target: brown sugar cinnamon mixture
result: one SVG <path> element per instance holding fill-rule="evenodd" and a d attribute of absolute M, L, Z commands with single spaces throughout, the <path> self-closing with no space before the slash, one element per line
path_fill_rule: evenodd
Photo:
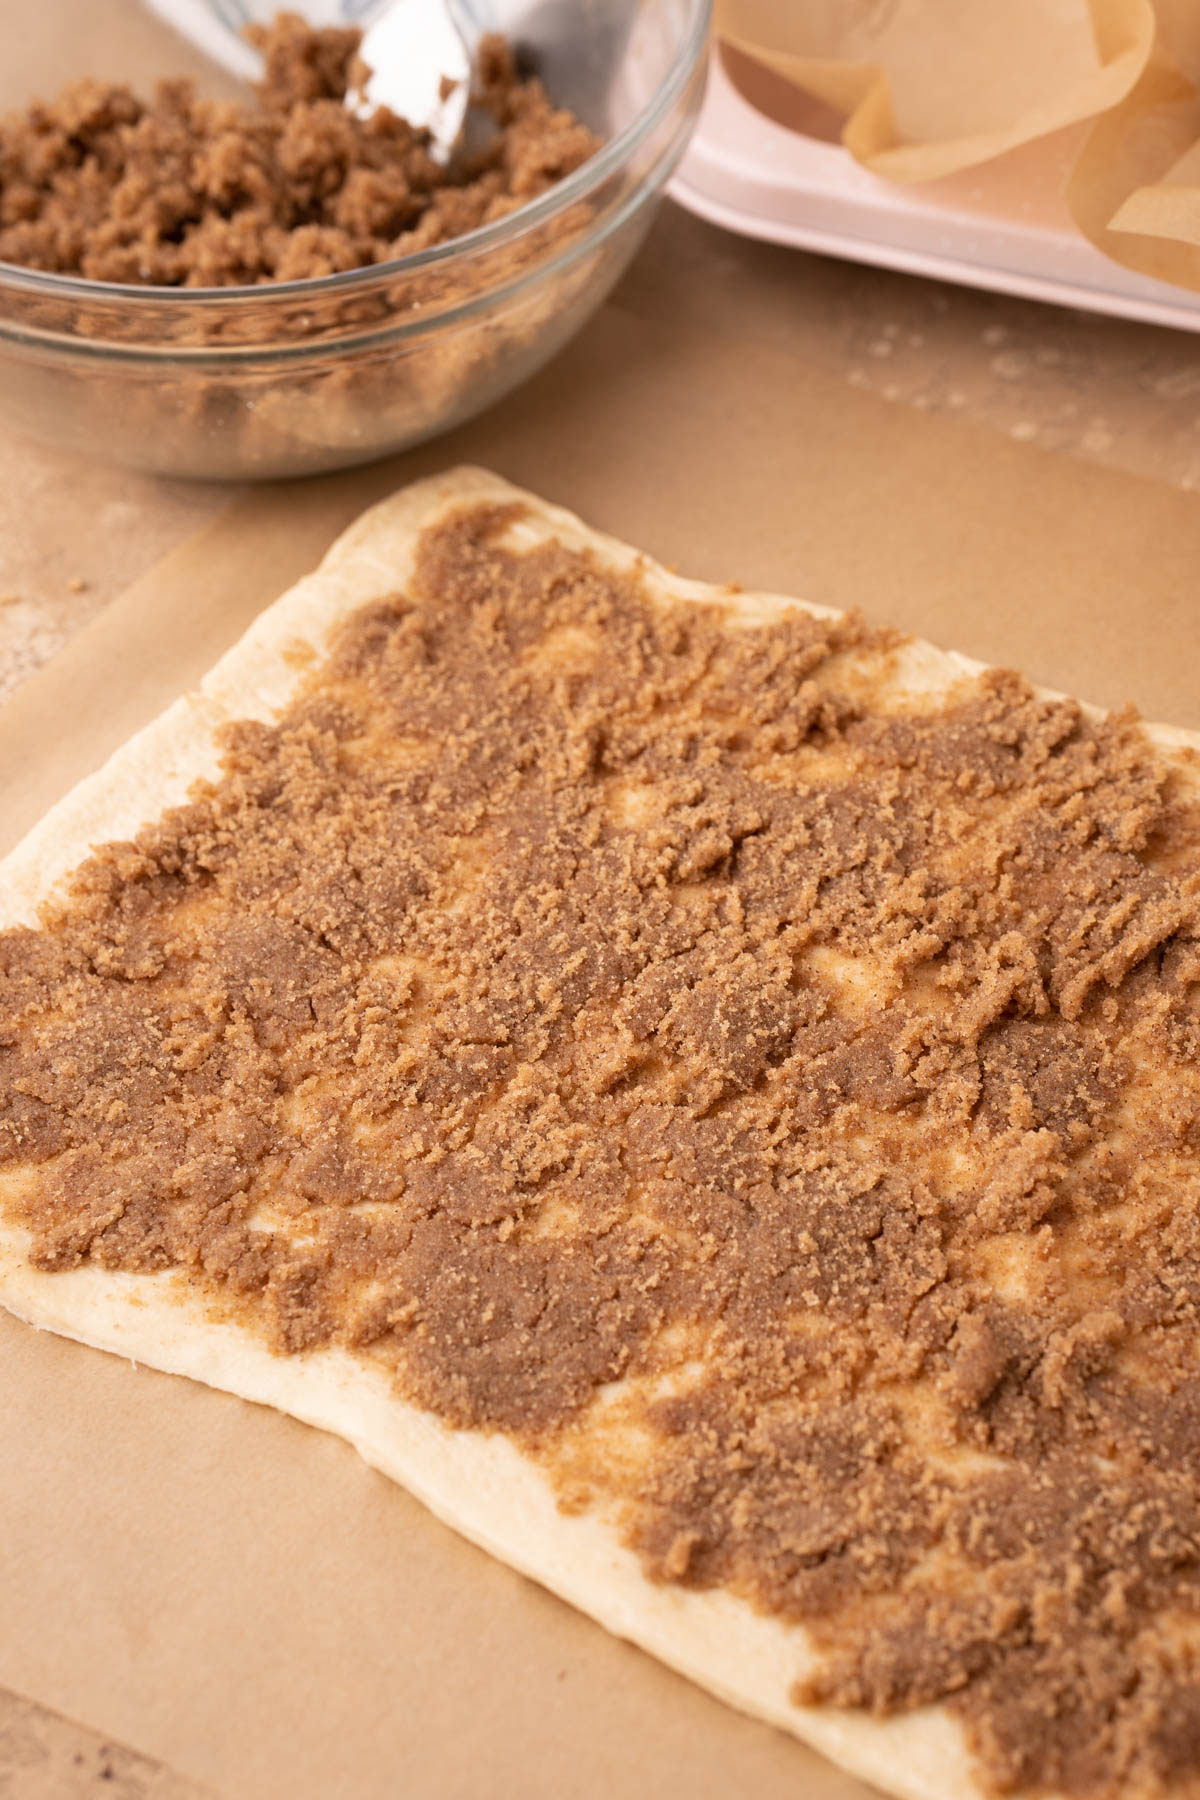
<path fill-rule="evenodd" d="M 271 27 L 249 32 L 265 58 L 257 108 L 200 98 L 187 80 L 163 81 L 147 103 L 126 87 L 87 80 L 71 84 L 53 101 L 0 119 L 0 261 L 109 282 L 208 287 L 302 279 L 380 263 L 447 241 L 514 211 L 581 166 L 600 147 L 598 138 L 568 112 L 553 107 L 538 79 L 521 79 L 508 49 L 496 36 L 482 39 L 477 60 L 477 102 L 496 127 L 488 146 L 445 168 L 432 158 L 430 136 L 382 106 L 362 117 L 343 102 L 366 81 L 358 29 L 312 29 L 296 14 L 280 13 Z"/>
<path fill-rule="evenodd" d="M 731 1590 L 812 1632 L 822 1657 L 796 1698 L 885 1711 L 948 1703 L 996 1789 L 1101 1797 L 1200 1793 L 1200 815 L 1195 758 L 1156 750 L 1131 715 L 1099 722 L 1001 672 L 906 696 L 895 640 L 796 610 L 751 627 L 728 605 L 664 603 L 587 555 L 513 536 L 520 509 L 471 509 L 424 535 L 412 587 L 356 613 L 278 724 L 229 730 L 223 777 L 128 843 L 99 850 L 41 929 L 0 933 L 0 1201 L 30 1232 L 37 1266 L 175 1271 L 286 1354 L 346 1344 L 391 1372 L 399 1392 L 452 1423 L 511 1432 L 556 1473 L 567 1505 L 615 1507 L 651 1579 Z"/>

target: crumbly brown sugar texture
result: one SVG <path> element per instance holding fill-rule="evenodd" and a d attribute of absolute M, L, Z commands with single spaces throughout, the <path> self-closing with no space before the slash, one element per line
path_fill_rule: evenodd
<path fill-rule="evenodd" d="M 251 33 L 265 57 L 257 108 L 200 98 L 189 81 L 162 81 L 148 103 L 123 86 L 87 80 L 71 84 L 52 102 L 0 119 L 0 260 L 110 282 L 206 287 L 301 279 L 373 265 L 445 242 L 502 217 L 542 194 L 594 154 L 600 140 L 569 113 L 553 106 L 538 80 L 520 78 L 506 44 L 493 36 L 482 41 L 477 59 L 476 98 L 495 128 L 486 147 L 445 168 L 432 158 L 430 136 L 382 106 L 362 117 L 343 102 L 365 80 L 357 29 L 312 29 L 296 14 L 280 13 L 271 27 Z"/>
<path fill-rule="evenodd" d="M 1131 715 L 1098 721 L 999 672 L 923 697 L 896 680 L 902 646 L 854 621 L 794 613 L 754 627 L 727 607 L 664 602 L 584 552 L 513 546 L 514 508 L 471 507 L 425 534 L 409 588 L 356 613 L 278 723 L 230 729 L 222 778 L 130 842 L 99 850 L 38 928 L 0 933 L 0 1200 L 31 1231 L 39 1267 L 185 1271 L 216 1311 L 265 1334 L 283 1355 L 343 1344 L 448 1423 L 506 1431 L 551 1470 L 568 1507 L 616 1506 L 652 1581 L 728 1589 L 814 1635 L 823 1659 L 797 1699 L 893 1712 L 942 1701 L 963 1720 L 985 1777 L 999 1789 L 1107 1797 L 1200 1793 L 1200 1351 L 1200 924 L 1200 788 L 1195 757 L 1156 750 Z"/>

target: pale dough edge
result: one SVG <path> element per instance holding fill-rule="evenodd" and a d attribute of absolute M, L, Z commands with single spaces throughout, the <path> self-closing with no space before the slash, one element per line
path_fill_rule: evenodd
<path fill-rule="evenodd" d="M 379 1372 L 332 1349 L 295 1358 L 277 1357 L 246 1328 L 213 1319 L 175 1276 L 116 1274 L 90 1266 L 54 1275 L 34 1271 L 26 1258 L 27 1234 L 0 1220 L 0 1303 L 28 1324 L 272 1407 L 345 1438 L 373 1466 L 409 1490 L 447 1525 L 741 1710 L 795 1734 L 848 1771 L 905 1800 L 960 1800 L 983 1791 L 974 1777 L 961 1728 L 945 1709 L 933 1708 L 891 1719 L 792 1705 L 787 1690 L 812 1657 L 806 1636 L 720 1591 L 698 1593 L 649 1583 L 609 1522 L 595 1515 L 563 1515 L 545 1473 L 502 1436 L 453 1431 L 393 1395 Z M 832 611 L 782 596 L 744 593 L 680 578 L 647 557 L 486 471 L 463 467 L 411 485 L 365 512 L 336 542 L 319 566 L 266 610 L 205 678 L 199 690 L 175 703 L 58 803 L 0 866 L 0 927 L 36 922 L 38 907 L 96 843 L 131 837 L 143 823 L 183 800 L 192 781 L 218 772 L 215 732 L 227 720 L 270 717 L 292 697 L 309 666 L 292 652 L 305 644 L 319 654 L 333 629 L 359 605 L 406 586 L 419 533 L 464 503 L 521 501 L 529 511 L 513 534 L 524 542 L 552 538 L 593 552 L 611 566 L 638 571 L 652 592 L 732 607 L 748 626 L 795 608 L 830 617 Z M 908 690 L 943 692 L 985 665 L 916 641 L 904 654 L 901 671 Z M 1164 749 L 1200 748 L 1200 734 L 1151 728 Z"/>
<path fill-rule="evenodd" d="M 175 1277 L 115 1274 L 88 1266 L 59 1274 L 38 1273 L 24 1258 L 27 1233 L 0 1221 L 0 1304 L 33 1326 L 279 1410 L 349 1441 L 368 1464 L 398 1483 L 452 1529 L 730 1704 L 801 1738 L 846 1770 L 906 1800 L 961 1800 L 976 1792 L 960 1729 L 947 1713 L 930 1710 L 881 1722 L 827 1709 L 799 1709 L 787 1697 L 808 1656 L 803 1636 L 720 1591 L 700 1593 L 649 1583 L 613 1528 L 598 1516 L 562 1514 L 547 1476 L 503 1435 L 449 1430 L 434 1417 L 396 1398 L 381 1375 L 340 1350 L 325 1350 L 293 1358 L 276 1356 L 246 1328 L 208 1318 Z"/>

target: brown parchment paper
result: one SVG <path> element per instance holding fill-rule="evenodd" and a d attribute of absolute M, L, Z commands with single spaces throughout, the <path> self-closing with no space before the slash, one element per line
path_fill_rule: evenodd
<path fill-rule="evenodd" d="M 0 1314 L 0 1680 L 153 1755 L 224 1797 L 405 1800 L 653 1800 L 752 1793 L 764 1800 L 859 1800 L 865 1791 L 786 1737 L 739 1717 L 450 1534 L 341 1444 L 267 1411 L 33 1332 Z M 1200 611 L 1195 604 L 1200 505 L 1188 496 L 879 402 L 804 361 L 748 342 L 732 313 L 712 332 L 686 332 L 609 307 L 561 361 L 487 418 L 390 466 L 252 495 L 139 581 L 0 713 L 0 851 L 68 785 L 204 670 L 257 610 L 311 563 L 358 508 L 402 480 L 462 458 L 485 462 L 698 576 L 731 577 L 849 605 L 1109 704 L 1137 696 L 1149 714 L 1200 727 Z"/>
<path fill-rule="evenodd" d="M 717 0 L 716 23 L 721 38 L 848 116 L 841 138 L 857 159 L 874 172 L 902 181 L 928 181 L 959 170 L 1112 108 L 1130 93 L 1149 61 L 1156 31 L 1152 0 L 928 0 Z"/>
<path fill-rule="evenodd" d="M 1093 125 L 1073 171 L 1066 197 L 1077 223 L 1096 246 L 1138 272 L 1200 291 L 1200 11 L 1191 0 L 1155 0 L 1157 20 L 1156 47 L 1145 72 L 1127 98 Z"/>
<path fill-rule="evenodd" d="M 1200 292 L 1200 9 L 1191 0 L 947 0 L 716 0 L 717 29 L 726 45 L 824 105 L 839 122 L 841 141 L 860 163 L 882 177 L 909 182 L 933 181 L 1077 126 L 1091 125 L 1071 147 L 1065 195 L 1074 223 L 1104 254 L 1144 275 Z"/>

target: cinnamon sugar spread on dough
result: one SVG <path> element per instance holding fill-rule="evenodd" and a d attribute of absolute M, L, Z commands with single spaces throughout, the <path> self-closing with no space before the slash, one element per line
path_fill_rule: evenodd
<path fill-rule="evenodd" d="M 1200 1792 L 1200 786 L 1194 757 L 1155 749 L 1131 715 L 1098 722 L 1005 672 L 964 678 L 950 694 L 906 691 L 896 639 L 799 610 L 753 626 L 728 606 L 662 602 L 586 553 L 512 540 L 519 508 L 469 508 L 424 535 L 411 588 L 355 613 L 278 723 L 229 729 L 223 776 L 129 842 L 97 851 L 39 928 L 0 933 L 0 1198 L 32 1232 L 39 1268 L 175 1269 L 286 1355 L 338 1342 L 391 1371 L 399 1392 L 455 1424 L 510 1432 L 556 1474 L 566 1505 L 615 1507 L 652 1580 L 729 1589 L 812 1633 L 823 1656 L 797 1699 L 889 1711 L 942 1701 L 963 1719 L 984 1777 L 999 1788 L 1095 1797 Z"/>

